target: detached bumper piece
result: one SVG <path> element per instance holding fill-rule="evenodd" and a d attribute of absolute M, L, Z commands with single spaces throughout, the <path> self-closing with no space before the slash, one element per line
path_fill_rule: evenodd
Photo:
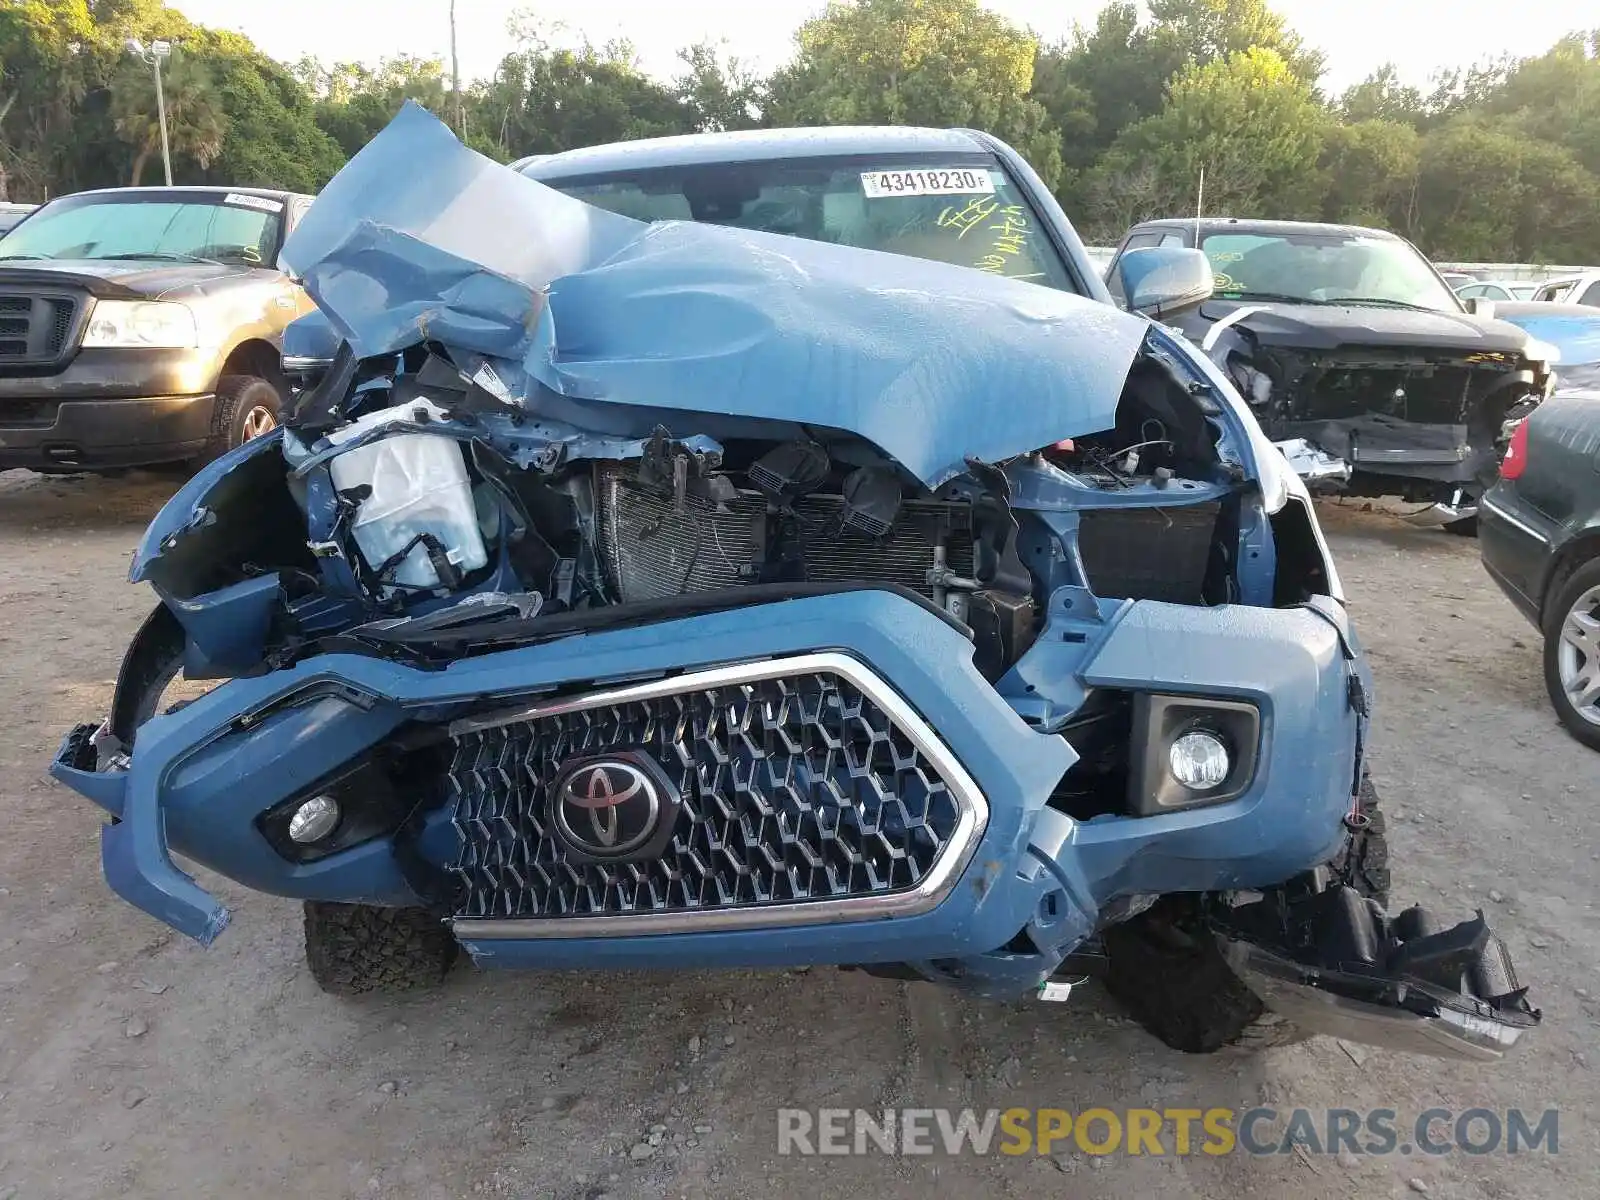
<path fill-rule="evenodd" d="M 1282 892 L 1233 911 L 1218 929 L 1231 965 L 1269 1007 L 1305 1031 L 1422 1055 L 1477 1062 L 1499 1061 L 1542 1016 L 1529 1004 L 1504 945 L 1489 929 L 1482 914 L 1443 930 L 1429 912 L 1414 906 L 1389 919 L 1379 906 L 1350 887 L 1338 886 L 1294 899 Z"/>

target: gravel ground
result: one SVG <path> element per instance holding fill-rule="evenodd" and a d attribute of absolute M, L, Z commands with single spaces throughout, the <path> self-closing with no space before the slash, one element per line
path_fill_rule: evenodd
<path fill-rule="evenodd" d="M 1064 1004 L 1003 1005 L 842 972 L 456 974 L 441 992 L 406 1001 L 340 1002 L 317 992 L 302 962 L 298 906 L 217 883 L 237 917 L 217 946 L 204 952 L 110 895 L 99 876 L 96 812 L 43 774 L 64 730 L 104 711 L 124 645 L 152 601 L 124 580 L 128 552 L 173 482 L 155 477 L 49 479 L 0 473 L 0 1157 L 0 1200 L 103 1197 L 742 1197 L 766 1195 L 925 1197 L 932 1186 L 965 1195 L 1108 1197 L 1564 1197 L 1594 1193 L 1600 975 L 1596 974 L 1596 758 L 1561 733 L 1541 691 L 1537 638 L 1481 574 L 1474 542 L 1407 529 L 1385 514 L 1329 505 L 1322 513 L 1380 684 L 1374 773 L 1394 819 L 1398 901 L 1436 904 L 1451 918 L 1482 906 L 1510 945 L 1547 1023 L 1520 1055 L 1497 1069 L 1366 1052 L 1326 1039 L 1248 1059 L 1180 1057 L 1131 1027 L 1093 987 Z M 777 1107 L 1254 1107 L 1393 1107 L 1405 1122 L 1428 1107 L 1560 1108 L 1559 1154 L 1404 1156 L 811 1158 L 776 1154 Z"/>

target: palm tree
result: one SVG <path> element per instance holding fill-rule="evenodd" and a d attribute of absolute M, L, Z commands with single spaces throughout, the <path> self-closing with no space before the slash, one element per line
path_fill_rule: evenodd
<path fill-rule="evenodd" d="M 175 158 L 186 155 L 205 168 L 220 154 L 227 130 L 227 118 L 214 89 L 212 77 L 201 62 L 176 53 L 164 67 L 163 83 L 170 154 Z M 128 63 L 112 83 L 112 114 L 118 135 L 135 150 L 130 183 L 138 187 L 148 159 L 160 152 L 161 136 L 154 81 L 150 69 L 142 63 Z"/>

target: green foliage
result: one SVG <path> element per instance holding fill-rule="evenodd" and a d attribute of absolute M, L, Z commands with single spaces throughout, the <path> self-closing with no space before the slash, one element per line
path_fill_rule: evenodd
<path fill-rule="evenodd" d="M 1328 128 L 1320 161 L 1323 188 L 1322 217 L 1330 221 L 1389 228 L 1408 233 L 1414 232 L 1422 137 L 1412 125 L 1398 120 L 1370 118 Z"/>
<path fill-rule="evenodd" d="M 1423 250 L 1471 258 L 1497 259 L 1503 255 L 1515 261 L 1579 261 L 1592 255 L 1600 239 L 1600 182 L 1564 147 L 1528 137 L 1514 120 L 1467 115 L 1451 121 L 1424 140 L 1419 168 L 1416 237 Z"/>
<path fill-rule="evenodd" d="M 686 68 L 676 81 L 676 95 L 685 107 L 693 132 L 718 132 L 754 128 L 759 124 L 766 101 L 766 84 L 758 75 L 744 67 L 737 58 L 727 57 L 718 44 L 703 42 L 681 50 L 679 56 Z"/>
<path fill-rule="evenodd" d="M 1600 30 L 1574 32 L 1541 55 L 1445 71 L 1418 88 L 1390 64 L 1329 101 L 1317 91 L 1324 64 L 1266 0 L 1111 0 L 1061 45 L 1046 46 L 977 0 L 836 0 L 797 31 L 791 61 L 764 79 L 713 42 L 683 48 L 677 77 L 660 81 L 643 72 L 630 45 L 566 39 L 525 11 L 510 23 L 511 49 L 490 77 L 467 83 L 458 97 L 442 62 L 405 56 L 375 64 L 272 61 L 240 34 L 200 27 L 162 0 L 0 0 L 0 198 L 34 199 L 160 175 L 152 68 L 125 52 L 127 38 L 174 43 L 163 72 L 175 181 L 277 186 L 314 192 L 412 99 L 452 123 L 472 147 L 501 161 L 619 139 L 792 124 L 895 123 L 986 128 L 1026 155 L 1090 239 L 1115 239 L 1137 218 L 1193 213 L 1203 170 L 1206 212 L 1273 217 L 1302 216 L 1392 227 L 1439 256 L 1576 262 L 1600 260 Z"/>
<path fill-rule="evenodd" d="M 202 61 L 181 52 L 170 59 L 164 69 L 163 91 L 170 154 L 175 161 L 188 157 L 202 170 L 220 155 L 228 125 L 211 73 Z M 148 161 L 161 152 L 161 133 L 154 75 L 142 61 L 130 59 L 123 63 L 110 82 L 112 120 L 117 133 L 135 152 L 128 183 L 139 186 Z"/>
<path fill-rule="evenodd" d="M 1324 138 L 1325 115 L 1309 86 L 1276 51 L 1256 47 L 1199 65 L 1193 61 L 1174 78 L 1161 111 L 1124 130 L 1088 178 L 1086 190 L 1090 217 L 1109 238 L 1137 220 L 1194 212 L 1204 186 L 1205 210 L 1214 213 L 1301 216 L 1316 200 L 1316 164 Z"/>
<path fill-rule="evenodd" d="M 1059 136 L 1042 104 L 1030 95 L 1038 42 L 975 0 L 834 0 L 822 15 L 803 24 L 797 35 L 797 57 L 772 80 L 769 116 L 774 124 L 900 124 L 983 128 L 1008 141 L 1025 154 L 1043 179 L 1053 187 L 1061 173 Z"/>

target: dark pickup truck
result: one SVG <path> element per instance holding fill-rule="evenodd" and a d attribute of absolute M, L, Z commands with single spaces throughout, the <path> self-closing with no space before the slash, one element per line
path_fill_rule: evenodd
<path fill-rule="evenodd" d="M 1352 226 L 1225 218 L 1148 221 L 1128 231 L 1117 257 L 1144 247 L 1200 247 L 1212 264 L 1216 284 L 1214 297 L 1173 321 L 1230 375 L 1268 434 L 1312 488 L 1362 496 L 1398 496 L 1427 506 L 1407 517 L 1412 523 L 1472 533 L 1478 499 L 1493 482 L 1510 433 L 1552 387 L 1549 347 L 1514 325 L 1494 319 L 1492 305 L 1461 301 L 1414 245 L 1389 232 Z M 1106 276 L 1115 292 L 1118 262 L 1114 258 Z"/>
<path fill-rule="evenodd" d="M 301 288 L 276 268 L 277 251 L 312 198 L 247 187 L 112 188 L 62 197 L 32 212 L 0 240 L 0 469 L 27 468 L 45 472 L 82 471 L 204 460 L 278 426 L 282 405 L 281 337 L 284 326 L 314 307 Z"/>

